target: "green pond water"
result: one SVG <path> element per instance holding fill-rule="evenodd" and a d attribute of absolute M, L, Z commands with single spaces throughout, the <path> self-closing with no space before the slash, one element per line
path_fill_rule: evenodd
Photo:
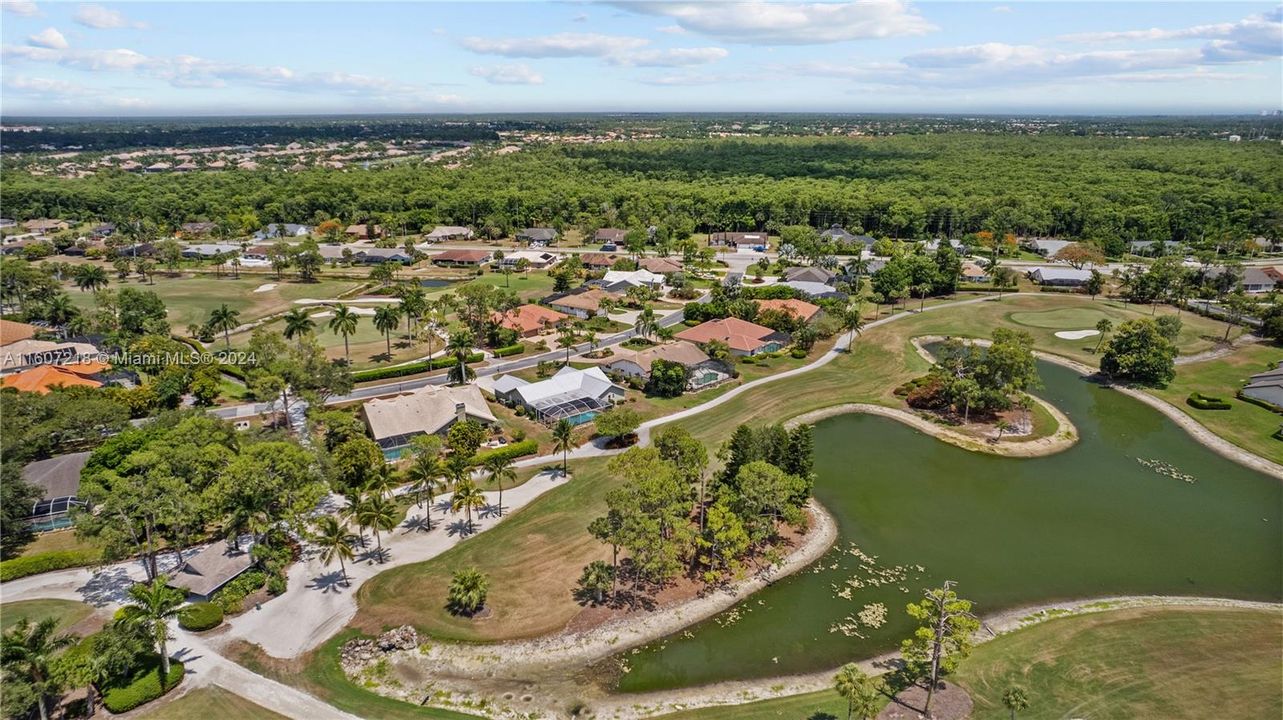
<path fill-rule="evenodd" d="M 1067 412 L 1082 437 L 1073 449 L 1042 459 L 1009 459 L 964 451 L 885 418 L 846 414 L 816 424 L 816 496 L 837 519 L 841 534 L 833 549 L 811 567 L 772 585 L 730 610 L 683 633 L 620 657 L 628 669 L 619 679 L 620 691 L 642 691 L 822 670 L 894 649 L 912 628 L 904 608 L 926 588 L 951 578 L 980 615 L 1046 601 L 1129 594 L 1193 595 L 1276 601 L 1283 598 L 1283 483 L 1217 456 L 1147 405 L 1081 380 L 1075 372 L 1042 362 L 1040 369 L 1046 388 L 1037 393 Z M 862 608 L 878 603 L 886 606 L 886 623 L 873 628 L 857 620 Z M 1142 465 L 1137 458 L 1160 461 L 1196 479 L 1191 483 Z M 838 595 L 852 577 L 863 583 L 845 598 Z M 872 564 L 851 553 L 852 546 L 877 559 Z"/>

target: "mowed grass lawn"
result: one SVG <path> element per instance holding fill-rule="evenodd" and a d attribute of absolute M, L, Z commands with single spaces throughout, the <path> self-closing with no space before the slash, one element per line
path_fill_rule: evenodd
<path fill-rule="evenodd" d="M 355 280 L 322 279 L 313 283 L 302 283 L 288 279 L 278 282 L 271 276 L 216 277 L 184 275 L 173 278 L 157 272 L 153 284 L 134 278 L 121 282 L 112 275 L 108 290 L 128 287 L 155 292 L 165 304 L 171 328 L 178 333 L 185 333 L 188 325 L 206 322 L 211 310 L 225 304 L 240 312 L 239 320 L 243 323 L 289 309 L 295 300 L 307 298 L 328 299 L 355 288 L 362 283 Z M 74 304 L 82 308 L 92 308 L 94 303 L 93 293 L 79 291 L 73 284 L 68 289 Z M 275 288 L 262 292 L 254 292 L 262 285 L 275 283 Z"/>
<path fill-rule="evenodd" d="M 47 599 L 40 599 L 4 603 L 0 605 L 0 630 L 7 630 L 25 618 L 33 624 L 49 617 L 56 618 L 58 631 L 64 631 L 89 617 L 94 611 L 93 607 L 85 603 L 69 600 Z"/>
<path fill-rule="evenodd" d="M 383 572 L 361 588 L 355 625 L 370 632 L 406 623 L 439 637 L 469 641 L 491 641 L 532 637 L 561 630 L 582 609 L 572 598 L 582 567 L 595 559 L 609 560 L 609 548 L 593 540 L 585 530 L 590 521 L 605 511 L 605 496 L 617 483 L 605 470 L 605 459 L 571 462 L 573 479 L 564 487 L 551 491 L 491 529 L 433 559 Z M 714 453 L 740 423 L 760 424 L 780 422 L 807 411 L 850 402 L 865 402 L 899 407 L 901 400 L 892 394 L 896 386 L 928 370 L 929 363 L 917 354 L 909 340 L 914 336 L 951 334 L 969 337 L 989 337 L 995 327 L 1017 327 L 1006 318 L 1009 313 L 1076 308 L 1104 312 L 1119 320 L 1148 315 L 1148 309 L 1117 306 L 1079 296 L 1034 294 L 987 301 L 908 317 L 864 332 L 850 352 L 815 370 L 750 389 L 707 411 L 680 421 Z M 490 616 L 483 623 L 454 617 L 445 610 L 445 589 L 454 570 L 474 565 L 491 577 Z M 1053 330 L 1031 330 L 1038 349 L 1094 364 L 1096 357 L 1074 345 L 1048 338 Z M 1179 342 L 1184 353 L 1204 349 L 1198 333 L 1215 324 L 1187 313 L 1188 322 Z"/>
<path fill-rule="evenodd" d="M 137 716 L 138 720 L 188 720 L 192 718 L 235 718 L 239 720 L 285 720 L 286 717 L 262 707 L 220 686 L 216 685 L 194 689 L 175 699 Z"/>
<path fill-rule="evenodd" d="M 1283 463 L 1283 442 L 1271 437 L 1283 423 L 1283 416 L 1259 406 L 1236 398 L 1235 394 L 1251 375 L 1267 370 L 1283 360 L 1283 348 L 1273 344 L 1257 344 L 1237 349 L 1231 356 L 1178 366 L 1175 380 L 1167 388 L 1153 390 L 1154 394 L 1182 410 L 1217 434 L 1256 454 Z M 1189 406 L 1186 400 L 1193 391 L 1224 399 L 1233 407 L 1228 410 L 1200 410 Z"/>
<path fill-rule="evenodd" d="M 1001 704 L 1002 693 L 1013 685 L 1023 686 L 1031 706 L 1017 716 L 1023 719 L 1055 718 L 1129 719 L 1278 718 L 1283 711 L 1283 695 L 1279 683 L 1283 657 L 1278 640 L 1283 627 L 1283 616 L 1277 612 L 1227 609 L 1148 608 L 1110 611 L 1056 619 L 1005 635 L 976 647 L 954 679 L 972 694 L 975 720 L 1006 720 L 1010 714 Z M 667 720 L 802 720 L 845 717 L 846 703 L 834 691 L 820 692 L 743 705 L 695 710 L 663 716 Z"/>

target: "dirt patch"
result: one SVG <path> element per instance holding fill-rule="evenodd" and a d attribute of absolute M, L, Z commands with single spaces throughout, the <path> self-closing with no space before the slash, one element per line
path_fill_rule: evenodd
<path fill-rule="evenodd" d="M 974 705 L 968 693 L 959 686 L 945 682 L 934 693 L 931 700 L 930 715 L 925 714 L 922 709 L 926 703 L 927 691 L 923 686 L 915 685 L 897 694 L 893 700 L 877 716 L 877 720 L 905 720 L 929 717 L 933 720 L 960 720 L 970 717 Z"/>

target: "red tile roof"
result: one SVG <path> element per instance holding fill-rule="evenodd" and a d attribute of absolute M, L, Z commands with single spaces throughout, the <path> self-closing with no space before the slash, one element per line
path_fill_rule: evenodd
<path fill-rule="evenodd" d="M 700 344 L 715 340 L 723 341 L 733 350 L 752 352 L 765 344 L 764 338 L 775 333 L 772 329 L 736 318 L 730 318 L 711 320 L 676 334 L 676 338 Z"/>
<path fill-rule="evenodd" d="M 569 316 L 546 307 L 533 304 L 524 304 L 507 313 L 494 313 L 492 317 L 499 322 L 502 327 L 511 329 L 523 335 L 530 332 L 541 330 L 547 327 L 553 326 L 569 318 Z"/>
<path fill-rule="evenodd" d="M 37 333 L 37 328 L 29 324 L 18 322 L 0 319 L 0 345 L 6 345 L 26 339 L 32 338 Z"/>
<path fill-rule="evenodd" d="M 4 388 L 14 388 L 21 392 L 33 392 L 46 395 L 56 387 L 86 386 L 91 387 L 101 387 L 102 383 L 84 376 L 69 368 L 55 365 L 43 365 L 3 377 L 0 382 Z M 91 367 L 102 363 L 87 363 L 82 365 L 70 366 L 70 368 L 79 368 L 83 365 Z M 90 370 L 89 374 L 96 371 Z"/>
<path fill-rule="evenodd" d="M 757 301 L 759 311 L 770 310 L 777 310 L 791 312 L 804 321 L 809 321 L 820 311 L 820 307 L 811 303 L 797 299 L 766 299 Z"/>

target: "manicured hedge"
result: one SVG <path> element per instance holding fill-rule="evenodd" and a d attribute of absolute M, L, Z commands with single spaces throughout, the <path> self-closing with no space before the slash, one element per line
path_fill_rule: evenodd
<path fill-rule="evenodd" d="M 209 602 L 202 602 L 189 605 L 181 610 L 178 616 L 179 626 L 190 631 L 205 631 L 216 627 L 222 623 L 224 618 L 223 609 L 217 604 Z"/>
<path fill-rule="evenodd" d="M 1187 404 L 1197 409 L 1206 410 L 1228 410 L 1232 408 L 1231 404 L 1219 397 L 1208 396 L 1198 392 L 1194 392 L 1186 400 Z"/>
<path fill-rule="evenodd" d="M 185 670 L 181 662 L 171 661 L 169 674 L 161 684 L 161 661 L 159 656 L 153 656 L 145 667 L 133 675 L 125 685 L 107 687 L 103 695 L 103 706 L 111 712 L 119 714 L 133 709 L 162 696 L 178 685 L 184 676 Z"/>
<path fill-rule="evenodd" d="M 518 343 L 516 344 L 496 349 L 491 352 L 496 357 L 502 358 L 523 353 L 525 349 L 525 345 Z"/>
<path fill-rule="evenodd" d="M 41 553 L 0 562 L 0 582 L 12 580 L 36 574 L 70 568 L 92 565 L 98 562 L 102 553 L 94 548 L 87 550 L 72 550 Z"/>
<path fill-rule="evenodd" d="M 353 382 L 358 383 L 376 380 L 400 377 L 422 373 L 451 366 L 456 361 L 451 357 L 441 357 L 429 361 L 425 360 L 398 366 L 382 368 L 376 368 L 354 372 L 351 375 Z M 467 357 L 466 362 L 470 364 L 482 361 L 484 356 L 480 353 L 473 353 Z"/>
<path fill-rule="evenodd" d="M 528 439 L 519 442 L 511 443 L 505 446 L 480 452 L 473 456 L 471 463 L 479 466 L 496 457 L 502 457 L 510 460 L 525 456 L 534 454 L 538 452 L 538 443 L 532 439 Z"/>

